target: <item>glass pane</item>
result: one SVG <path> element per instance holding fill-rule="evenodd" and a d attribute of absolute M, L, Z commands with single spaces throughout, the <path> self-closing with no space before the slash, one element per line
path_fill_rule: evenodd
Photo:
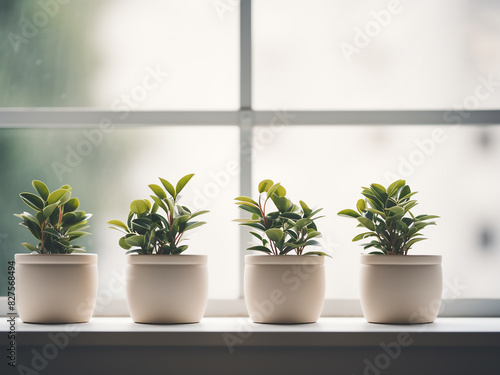
<path fill-rule="evenodd" d="M 119 233 L 108 228 L 107 221 L 111 219 L 127 220 L 130 202 L 135 199 L 146 198 L 151 194 L 147 184 L 159 183 L 158 176 L 176 181 L 185 174 L 195 173 L 194 177 L 184 190 L 185 204 L 189 207 L 211 210 L 204 218 L 210 224 L 192 231 L 187 254 L 209 254 L 209 298 L 226 299 L 238 297 L 239 259 L 239 244 L 238 233 L 230 219 L 239 215 L 233 201 L 239 190 L 239 132 L 237 127 L 147 127 L 120 129 L 24 129 L 4 129 L 0 131 L 0 190 L 2 198 L 2 214 L 0 218 L 0 265 L 13 259 L 15 253 L 26 252 L 20 242 L 35 242 L 26 229 L 18 226 L 19 221 L 13 214 L 29 210 L 17 195 L 24 191 L 32 191 L 31 184 L 32 179 L 40 179 L 46 182 L 51 190 L 67 183 L 72 186 L 75 196 L 79 197 L 82 209 L 95 215 L 89 220 L 91 236 L 86 236 L 83 242 L 89 252 L 99 254 L 99 285 L 101 289 L 115 290 L 107 285 L 123 273 L 125 262 L 125 251 L 118 246 Z M 6 266 L 0 269 L 0 295 L 6 295 Z M 224 148 L 217 147 L 208 139 L 215 139 L 224 144 Z M 118 299 L 125 297 L 122 289 L 112 296 Z"/>
<path fill-rule="evenodd" d="M 239 13 L 236 4 L 221 10 L 211 2 L 204 0 L 153 0 L 137 1 L 133 0 L 75 1 L 48 0 L 39 2 L 7 0 L 2 2 L 0 17 L 0 34 L 4 36 L 0 41 L 0 107 L 98 107 L 108 109 L 142 110 L 147 109 L 180 110 L 190 109 L 203 110 L 230 110 L 238 107 L 239 80 Z"/>
<path fill-rule="evenodd" d="M 500 126 L 489 127 L 455 126 L 338 126 L 334 127 L 308 126 L 280 127 L 256 127 L 254 136 L 259 150 L 255 157 L 254 174 L 254 185 L 261 180 L 267 178 L 282 182 L 287 189 L 291 198 L 304 200 L 312 208 L 324 207 L 325 218 L 318 220 L 318 228 L 323 234 L 323 246 L 334 258 L 327 260 L 327 298 L 358 298 L 359 256 L 363 248 L 350 241 L 360 230 L 353 221 L 335 215 L 340 209 L 353 208 L 361 195 L 361 186 L 376 182 L 386 185 L 399 177 L 404 178 L 414 191 L 420 192 L 415 196 L 419 204 L 412 212 L 440 215 L 436 226 L 425 228 L 424 233 L 428 240 L 413 246 L 411 254 L 434 254 L 443 256 L 444 284 L 447 298 L 500 298 L 500 272 L 500 221 L 496 218 L 500 208 L 500 201 L 496 198 L 500 189 L 500 176 L 497 169 L 500 164 Z"/>
<path fill-rule="evenodd" d="M 254 0 L 253 5 L 253 38 L 254 106 L 258 109 L 270 109 L 283 108 L 301 110 L 412 109 L 441 109 L 462 108 L 473 109 L 500 108 L 500 2 L 485 0 L 398 1 L 366 0 L 362 1 L 296 0 Z"/>

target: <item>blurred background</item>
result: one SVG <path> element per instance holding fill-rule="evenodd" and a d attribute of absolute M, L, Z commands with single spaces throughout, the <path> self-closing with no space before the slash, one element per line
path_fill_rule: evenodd
<path fill-rule="evenodd" d="M 500 126 L 462 125 L 463 116 L 449 116 L 436 125 L 287 125 L 286 111 L 355 110 L 453 110 L 500 109 L 500 0 L 385 1 L 252 0 L 252 110 L 277 111 L 272 123 L 252 127 L 252 192 L 264 177 L 283 183 L 293 201 L 304 200 L 312 207 L 324 207 L 326 216 L 318 222 L 324 249 L 334 258 L 327 261 L 327 297 L 331 299 L 358 299 L 357 272 L 361 248 L 349 240 L 358 232 L 353 222 L 335 215 L 340 209 L 353 208 L 363 186 L 376 181 L 384 185 L 403 177 L 418 194 L 419 205 L 413 212 L 441 215 L 437 226 L 426 229 L 428 240 L 413 247 L 412 254 L 443 254 L 444 279 L 460 287 L 458 298 L 500 298 L 500 203 L 496 196 L 500 189 Z M 170 0 L 32 1 L 0 0 L 0 108 L 28 111 L 32 108 L 106 110 L 113 114 L 101 120 L 101 126 L 15 127 L 0 119 L 0 193 L 3 201 L 0 219 L 0 295 L 6 295 L 7 261 L 24 250 L 20 242 L 34 242 L 12 214 L 27 210 L 17 194 L 32 190 L 31 180 L 43 179 L 51 190 L 70 183 L 84 210 L 95 214 L 90 222 L 92 234 L 82 241 L 89 252 L 98 253 L 101 288 L 123 271 L 125 257 L 117 242 L 120 234 L 107 229 L 106 220 L 127 218 L 130 200 L 149 197 L 148 185 L 160 177 L 175 181 L 187 173 L 197 174 L 184 192 L 185 204 L 212 211 L 205 219 L 210 223 L 191 234 L 189 253 L 209 254 L 210 299 L 238 299 L 241 284 L 239 231 L 233 221 L 239 214 L 232 199 L 240 194 L 240 153 L 249 151 L 240 142 L 239 126 L 201 126 L 197 124 L 178 126 L 120 125 L 130 111 L 238 111 L 240 107 L 240 41 L 239 2 L 232 0 Z"/>

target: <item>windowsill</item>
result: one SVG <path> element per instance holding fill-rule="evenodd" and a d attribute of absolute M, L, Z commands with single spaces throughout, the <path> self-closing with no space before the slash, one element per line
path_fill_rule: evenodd
<path fill-rule="evenodd" d="M 413 346 L 444 346 L 449 347 L 500 346 L 500 318 L 438 318 L 433 324 L 415 325 L 392 325 L 367 323 L 363 318 L 340 317 L 326 317 L 313 324 L 283 325 L 255 324 L 248 318 L 208 317 L 196 324 L 156 325 L 135 323 L 128 317 L 97 317 L 87 323 L 73 324 L 26 324 L 17 319 L 17 346 L 34 346 L 43 345 L 47 342 L 49 333 L 68 332 L 70 346 L 194 346 L 226 346 L 229 340 L 235 339 L 235 347 L 270 346 L 282 347 L 307 346 L 321 347 L 350 346 L 379 346 L 381 342 L 394 341 L 399 333 L 409 333 Z M 9 328 L 5 318 L 1 318 L 0 332 L 6 332 Z"/>
<path fill-rule="evenodd" d="M 134 324 L 129 317 L 97 317 L 88 323 L 51 325 L 17 323 L 16 348 L 18 366 L 26 366 L 30 369 L 46 369 L 52 375 L 119 374 L 123 375 L 171 373 L 187 375 L 204 373 L 221 375 L 332 374 L 398 375 L 445 374 L 463 375 L 476 374 L 497 374 L 500 367 L 500 318 L 438 318 L 435 323 L 422 325 L 392 325 L 370 324 L 360 317 L 326 317 L 313 324 L 293 325 L 268 325 L 251 323 L 248 317 L 207 317 L 197 324 L 169 325 Z M 7 336 L 7 319 L 0 319 L 0 335 Z"/>

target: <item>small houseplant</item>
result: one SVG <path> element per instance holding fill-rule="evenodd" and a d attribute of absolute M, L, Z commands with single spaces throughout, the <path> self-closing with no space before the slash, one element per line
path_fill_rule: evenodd
<path fill-rule="evenodd" d="M 250 219 L 236 219 L 241 225 L 251 227 L 259 232 L 249 232 L 259 241 L 258 245 L 251 246 L 246 250 L 262 252 L 266 255 L 247 255 L 244 279 L 245 301 L 252 321 L 260 323 L 306 323 L 315 322 L 319 317 L 324 303 L 325 283 L 324 258 L 327 254 L 321 251 L 307 251 L 305 247 L 321 245 L 313 238 L 318 238 L 322 235 L 318 230 L 315 222 L 317 215 L 322 209 L 312 210 L 302 200 L 299 207 L 286 196 L 286 189 L 279 183 L 266 179 L 259 183 L 258 188 L 259 195 L 256 201 L 249 197 L 236 197 L 236 202 L 242 210 L 247 211 L 252 215 Z M 269 212 L 269 205 L 274 205 L 276 210 Z"/>
<path fill-rule="evenodd" d="M 179 204 L 181 196 L 179 194 L 194 175 L 190 174 L 180 179 L 175 187 L 165 179 L 160 178 L 163 187 L 155 184 L 148 185 L 154 194 L 150 196 L 154 204 L 147 199 L 134 200 L 130 205 L 130 211 L 126 224 L 118 219 L 107 222 L 124 235 L 119 239 L 119 245 L 127 251 L 127 282 L 126 287 L 129 310 L 133 320 L 139 323 L 186 323 L 199 322 L 205 312 L 208 290 L 207 256 L 201 255 L 183 255 L 188 246 L 185 237 L 186 232 L 205 224 L 203 221 L 193 221 L 198 216 L 209 211 L 192 212 L 188 207 Z"/>
<path fill-rule="evenodd" d="M 404 180 L 397 180 L 386 188 L 379 184 L 372 184 L 362 190 L 363 199 L 359 199 L 356 205 L 356 210 L 348 209 L 340 211 L 337 215 L 355 219 L 364 232 L 355 236 L 352 241 L 367 241 L 362 245 L 367 254 L 361 256 L 361 303 L 365 317 L 369 322 L 386 323 L 426 323 L 434 321 L 438 313 L 441 299 L 442 285 L 441 256 L 431 255 L 419 256 L 407 255 L 412 246 L 418 242 L 425 240 L 421 232 L 425 227 L 436 224 L 433 220 L 439 216 L 423 214 L 416 216 L 410 211 L 417 205 L 417 201 L 411 198 L 417 193 L 411 190 Z"/>
<path fill-rule="evenodd" d="M 90 233 L 84 231 L 87 227 L 87 221 L 92 215 L 78 209 L 80 204 L 78 198 L 72 196 L 72 188 L 66 184 L 51 193 L 43 181 L 35 180 L 31 183 L 38 194 L 24 192 L 20 194 L 21 199 L 34 213 L 25 212 L 14 215 L 21 219 L 20 225 L 28 229 L 37 241 L 36 245 L 22 243 L 32 254 L 16 254 L 16 303 L 20 317 L 24 322 L 41 323 L 62 323 L 85 322 L 90 320 L 95 306 L 97 289 L 97 254 L 80 254 L 86 252 L 82 246 L 76 245 L 72 242 Z"/>

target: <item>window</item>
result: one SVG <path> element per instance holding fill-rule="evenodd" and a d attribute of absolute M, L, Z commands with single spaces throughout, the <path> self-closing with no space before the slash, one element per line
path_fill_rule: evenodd
<path fill-rule="evenodd" d="M 500 154 L 500 5 L 490 1 L 423 1 L 413 4 L 401 1 L 339 1 L 225 0 L 63 2 L 45 0 L 34 3 L 5 1 L 0 16 L 0 32 L 8 37 L 0 40 L 0 190 L 4 198 L 0 226 L 1 265 L 23 250 L 20 243 L 31 240 L 12 215 L 25 209 L 17 194 L 28 189 L 34 177 L 47 181 L 51 188 L 69 182 L 86 211 L 93 213 L 91 235 L 84 240 L 88 250 L 99 254 L 100 290 L 122 273 L 125 259 L 117 243 L 118 235 L 107 228 L 106 220 L 126 217 L 130 200 L 150 195 L 147 186 L 161 176 L 172 180 L 192 171 L 196 174 L 185 195 L 193 206 L 210 210 L 209 224 L 191 235 L 190 252 L 209 255 L 210 294 L 209 313 L 241 314 L 242 282 L 245 249 L 251 238 L 231 220 L 240 215 L 232 201 L 237 195 L 254 195 L 259 180 L 269 177 L 284 184 L 294 198 L 303 199 L 312 206 L 325 208 L 326 217 L 318 221 L 324 248 L 334 256 L 327 263 L 327 300 L 325 314 L 356 314 L 350 308 L 358 297 L 359 248 L 349 240 L 357 232 L 352 223 L 335 215 L 337 211 L 354 205 L 363 184 L 377 181 L 385 184 L 400 176 L 419 192 L 420 211 L 440 215 L 438 226 L 427 229 L 429 240 L 414 249 L 414 253 L 443 254 L 444 282 L 455 286 L 456 293 L 444 297 L 463 299 L 479 306 L 486 299 L 500 299 L 498 267 L 500 263 L 500 227 L 496 220 Z M 117 292 L 96 314 L 126 314 L 123 292 Z M 6 269 L 0 269 L 0 295 L 6 295 Z"/>

